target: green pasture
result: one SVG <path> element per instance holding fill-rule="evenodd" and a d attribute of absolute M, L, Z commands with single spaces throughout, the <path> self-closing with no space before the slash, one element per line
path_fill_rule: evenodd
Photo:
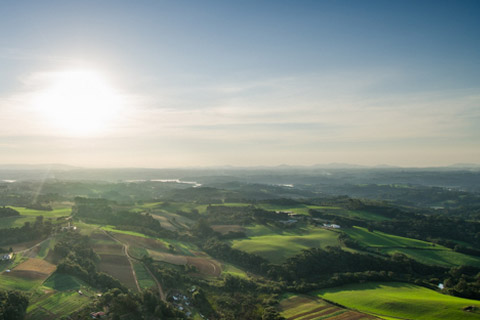
<path fill-rule="evenodd" d="M 145 238 L 153 238 L 151 237 L 141 233 L 132 231 L 117 229 L 113 226 L 102 226 L 101 229 L 102 229 L 109 232 L 124 234 L 134 236 Z"/>
<path fill-rule="evenodd" d="M 242 278 L 248 278 L 248 276 L 246 272 L 230 264 L 222 264 L 222 275 L 226 275 L 228 274 Z"/>
<path fill-rule="evenodd" d="M 370 282 L 361 284 L 354 284 L 320 290 L 314 293 L 314 295 L 359 311 L 369 313 L 380 316 L 405 319 L 416 319 L 420 320 L 427 319 L 437 320 L 444 319 L 454 320 L 469 319 L 479 319 L 480 313 L 473 313 L 462 311 L 463 308 L 471 305 L 480 306 L 479 301 L 460 298 L 441 294 L 435 291 L 414 285 L 402 283 L 386 283 Z"/>
<path fill-rule="evenodd" d="M 437 245 L 435 247 L 432 243 L 428 242 L 389 234 L 378 231 L 370 232 L 365 228 L 354 226 L 356 227 L 345 229 L 341 229 L 351 237 L 366 246 L 377 248 L 390 247 L 416 248 L 425 249 L 439 250 L 446 249 L 445 247 Z"/>
<path fill-rule="evenodd" d="M 50 288 L 57 291 L 78 290 L 87 285 L 83 281 L 73 276 L 65 274 L 54 272 L 43 284 L 44 287 Z"/>
<path fill-rule="evenodd" d="M 14 207 L 12 206 L 11 208 L 16 210 L 21 214 L 19 215 L 28 216 L 43 216 L 46 218 L 55 218 L 65 216 L 69 216 L 71 213 L 71 208 L 69 207 L 62 207 L 51 210 L 53 211 L 40 210 L 32 209 L 21 207 Z"/>
<path fill-rule="evenodd" d="M 27 222 L 34 223 L 36 218 L 33 216 L 10 216 L 12 217 L 8 217 L 0 218 L 0 229 L 12 228 L 16 228 L 21 227 Z"/>
<path fill-rule="evenodd" d="M 256 236 L 251 236 L 250 238 L 231 241 L 233 248 L 259 255 L 274 263 L 282 263 L 288 258 L 300 253 L 304 249 L 308 249 L 313 247 L 322 248 L 329 246 L 338 246 L 338 233 L 333 231 L 320 228 L 306 228 L 306 232 L 287 232 L 275 234 L 268 234 Z M 267 229 L 254 227 L 256 232 L 266 232 Z"/>
<path fill-rule="evenodd" d="M 468 265 L 478 267 L 480 268 L 480 257 L 472 256 L 453 251 L 453 250 L 447 248 L 443 250 L 430 250 L 408 249 L 381 249 L 380 251 L 384 253 L 391 254 L 398 252 L 403 254 L 424 264 L 445 266 L 448 267 L 464 265 Z"/>
<path fill-rule="evenodd" d="M 41 284 L 42 280 L 36 280 L 20 278 L 20 277 L 11 276 L 5 273 L 1 273 L 3 274 L 0 274 L 0 289 L 7 290 L 15 290 L 28 291 L 37 287 Z"/>
<path fill-rule="evenodd" d="M 15 216 L 0 218 L 0 229 L 4 228 L 21 227 L 27 222 L 34 223 L 37 216 L 42 216 L 45 218 L 56 218 L 64 216 L 69 216 L 71 213 L 71 207 L 66 207 L 58 208 L 51 211 L 37 210 L 20 207 L 8 206 L 13 209 L 14 209 L 20 213 L 20 216 Z"/>
<path fill-rule="evenodd" d="M 156 284 L 142 263 L 135 261 L 133 261 L 133 265 L 137 279 L 138 282 L 141 289 L 146 289 L 155 286 Z"/>
<path fill-rule="evenodd" d="M 369 232 L 367 229 L 359 227 L 348 228 L 342 230 L 359 242 L 368 247 L 377 248 L 380 252 L 389 254 L 400 253 L 404 254 L 409 257 L 425 264 L 447 266 L 470 265 L 480 267 L 480 258 L 456 252 L 449 248 L 424 241 L 387 234 L 379 231 Z"/>

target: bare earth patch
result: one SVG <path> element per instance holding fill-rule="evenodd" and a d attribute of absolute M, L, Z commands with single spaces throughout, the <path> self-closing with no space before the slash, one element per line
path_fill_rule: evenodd
<path fill-rule="evenodd" d="M 195 266 L 201 274 L 205 275 L 214 276 L 220 276 L 222 271 L 221 264 L 213 260 L 199 257 L 193 257 L 180 255 L 176 255 L 168 253 L 158 252 L 148 250 L 149 255 L 155 260 L 161 261 L 176 265 L 186 265 L 186 264 Z"/>
<path fill-rule="evenodd" d="M 29 279 L 45 279 L 56 270 L 56 266 L 42 259 L 31 258 L 26 261 L 20 264 L 13 269 L 10 273 L 11 276 L 14 276 Z"/>
<path fill-rule="evenodd" d="M 116 238 L 120 241 L 129 245 L 130 246 L 142 247 L 153 250 L 167 250 L 167 247 L 161 242 L 151 238 L 146 238 L 135 236 L 125 234 L 115 233 L 114 236 Z"/>
<path fill-rule="evenodd" d="M 137 289 L 136 284 L 132 271 L 130 263 L 127 257 L 122 255 L 99 254 L 101 260 L 99 264 L 99 271 L 104 272 L 112 276 L 117 279 L 128 287 L 133 289 Z"/>

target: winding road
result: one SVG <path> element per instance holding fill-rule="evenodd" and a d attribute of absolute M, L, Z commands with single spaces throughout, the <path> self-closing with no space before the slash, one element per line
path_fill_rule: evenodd
<path fill-rule="evenodd" d="M 124 243 L 105 230 L 101 229 L 105 234 L 115 241 L 121 244 L 123 247 L 124 252 L 129 261 L 135 281 L 138 291 L 141 291 L 133 265 L 133 261 L 137 261 L 141 263 L 156 283 L 159 294 L 162 301 L 166 302 L 166 297 L 162 287 L 161 286 L 160 282 L 158 280 L 150 270 L 147 265 L 144 264 L 141 260 L 131 256 L 128 251 L 128 244 Z"/>

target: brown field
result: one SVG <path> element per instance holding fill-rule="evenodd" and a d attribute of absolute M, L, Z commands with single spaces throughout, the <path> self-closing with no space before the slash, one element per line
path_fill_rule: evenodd
<path fill-rule="evenodd" d="M 350 310 L 341 308 L 330 304 L 320 299 L 308 296 L 297 296 L 286 299 L 280 302 L 279 309 L 280 312 L 286 312 L 290 309 L 296 309 L 296 313 L 287 317 L 287 320 L 313 320 L 318 319 L 341 320 L 359 320 L 378 319 L 376 317 Z"/>
<path fill-rule="evenodd" d="M 127 257 L 123 255 L 99 254 L 101 260 L 98 267 L 100 272 L 104 272 L 108 274 L 117 279 L 128 287 L 135 290 L 137 289 L 134 277 L 132 271 L 130 263 Z"/>
<path fill-rule="evenodd" d="M 152 217 L 160 222 L 160 223 L 162 227 L 171 231 L 176 231 L 177 229 L 169 220 L 167 217 L 156 214 L 152 214 Z"/>
<path fill-rule="evenodd" d="M 337 316 L 330 318 L 333 320 L 360 320 L 375 319 L 379 319 L 379 318 L 372 316 L 368 315 L 353 311 L 348 311 Z"/>
<path fill-rule="evenodd" d="M 188 263 L 187 258 L 186 256 L 178 255 L 176 255 L 168 253 L 158 252 L 150 250 L 147 250 L 150 256 L 155 260 L 161 261 L 176 265 L 185 265 Z"/>
<path fill-rule="evenodd" d="M 125 243 L 129 245 L 130 246 L 142 247 L 147 249 L 156 250 L 162 250 L 166 251 L 167 247 L 161 242 L 151 238 L 146 238 L 135 236 L 124 234 L 116 233 L 115 232 L 114 237 L 123 243 Z"/>
<path fill-rule="evenodd" d="M 206 275 L 214 276 L 219 277 L 222 271 L 221 266 L 218 262 L 212 260 L 196 257 L 187 257 L 187 263 L 194 266 L 198 269 L 199 273 Z"/>
<path fill-rule="evenodd" d="M 93 246 L 94 251 L 99 254 L 107 254 L 118 255 L 122 255 L 124 254 L 122 245 L 115 243 L 103 244 L 105 243 L 95 243 Z"/>
<path fill-rule="evenodd" d="M 226 234 L 230 232 L 245 232 L 246 230 L 245 228 L 239 225 L 213 225 L 211 226 L 213 230 L 222 234 Z"/>
<path fill-rule="evenodd" d="M 56 270 L 56 266 L 42 259 L 31 258 L 15 267 L 10 274 L 13 276 L 30 279 L 45 279 Z"/>
<path fill-rule="evenodd" d="M 176 265 L 185 265 L 187 264 L 195 266 L 198 270 L 200 274 L 212 276 L 220 276 L 222 269 L 220 263 L 213 260 L 199 257 L 193 257 L 180 255 L 176 255 L 168 253 L 159 252 L 148 250 L 149 255 L 155 260 L 161 261 Z"/>
<path fill-rule="evenodd" d="M 42 242 L 44 240 L 38 241 L 40 240 L 34 240 L 26 242 L 25 242 L 13 244 L 14 245 L 8 245 L 8 244 L 1 246 L 7 248 L 11 246 L 14 252 L 23 251 L 32 247 Z"/>
<path fill-rule="evenodd" d="M 92 232 L 92 235 L 91 233 L 90 237 L 92 240 L 101 241 L 107 241 L 109 242 L 113 240 L 107 235 L 103 232 Z"/>

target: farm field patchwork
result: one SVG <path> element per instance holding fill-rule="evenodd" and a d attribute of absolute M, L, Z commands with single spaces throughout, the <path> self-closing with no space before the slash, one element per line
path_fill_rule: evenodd
<path fill-rule="evenodd" d="M 463 312 L 463 308 L 470 306 L 480 306 L 479 301 L 466 299 L 445 295 L 426 288 L 404 283 L 383 283 L 371 282 L 369 283 L 348 285 L 332 288 L 320 290 L 314 293 L 314 295 L 357 310 L 381 316 L 409 319 L 416 319 L 423 320 L 430 319 L 434 320 L 447 319 L 451 320 L 472 319 L 479 319 L 480 313 Z"/>
<path fill-rule="evenodd" d="M 53 293 L 44 294 L 40 299 L 31 303 L 27 309 L 27 319 L 40 320 L 54 319 L 61 316 L 66 316 L 86 305 L 91 301 L 92 294 L 83 289 L 81 294 L 74 290 L 64 291 L 60 291 Z"/>
<path fill-rule="evenodd" d="M 358 312 L 338 307 L 330 304 L 318 298 L 304 295 L 286 294 L 279 304 L 277 308 L 281 315 L 288 320 L 305 320 L 328 319 L 333 320 L 348 319 L 357 320 L 378 319 L 376 317 Z"/>

